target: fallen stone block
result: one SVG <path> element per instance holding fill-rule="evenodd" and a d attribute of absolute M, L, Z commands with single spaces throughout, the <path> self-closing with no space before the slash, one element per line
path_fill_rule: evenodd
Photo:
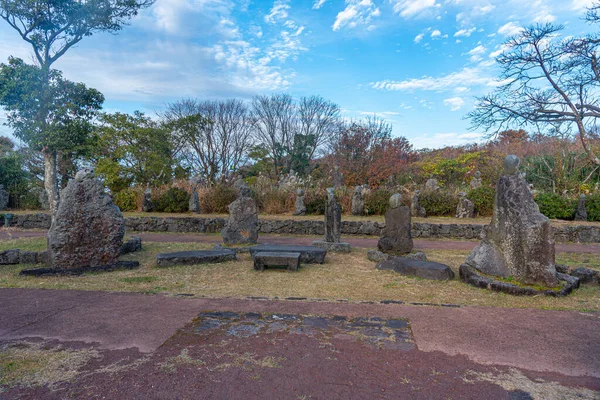
<path fill-rule="evenodd" d="M 313 246 L 282 245 L 271 245 L 265 244 L 256 246 L 250 248 L 250 252 L 252 257 L 259 252 L 285 252 L 300 253 L 300 263 L 305 264 L 323 264 L 327 251 L 321 248 Z"/>
<path fill-rule="evenodd" d="M 22 251 L 20 254 L 20 264 L 37 264 L 39 261 L 38 252 L 30 251 Z"/>
<path fill-rule="evenodd" d="M 377 269 L 382 270 L 391 270 L 403 275 L 419 277 L 424 279 L 437 280 L 452 280 L 454 277 L 454 273 L 450 267 L 441 263 L 426 261 L 415 260 L 403 257 L 394 257 L 387 260 L 379 262 L 377 265 Z"/>
<path fill-rule="evenodd" d="M 178 265 L 192 265 L 208 263 L 216 263 L 234 260 L 236 260 L 236 253 L 231 250 L 224 249 L 220 250 L 207 250 L 185 251 L 178 252 L 157 254 L 156 259 L 157 266 L 164 267 Z"/>
<path fill-rule="evenodd" d="M 350 244 L 345 242 L 330 242 L 318 240 L 317 241 L 313 241 L 312 245 L 317 247 L 322 248 L 328 251 L 339 253 L 350 253 L 352 249 Z"/>
<path fill-rule="evenodd" d="M 18 249 L 9 249 L 11 250 L 0 251 L 0 265 L 14 265 L 19 264 L 20 260 L 20 250 Z"/>
<path fill-rule="evenodd" d="M 136 236 L 132 236 L 125 242 L 123 244 L 120 249 L 120 255 L 122 255 L 142 250 L 142 241 L 140 237 Z"/>
<path fill-rule="evenodd" d="M 270 266 L 286 266 L 288 271 L 297 271 L 300 263 L 300 253 L 284 252 L 258 252 L 253 255 L 254 269 L 260 271 L 264 271 L 265 267 Z"/>

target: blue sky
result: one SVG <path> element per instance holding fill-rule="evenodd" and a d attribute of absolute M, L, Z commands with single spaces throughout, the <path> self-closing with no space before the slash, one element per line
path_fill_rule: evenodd
<path fill-rule="evenodd" d="M 256 94 L 286 92 L 296 96 L 318 94 L 339 104 L 346 118 L 355 118 L 376 114 L 392 123 L 395 136 L 405 136 L 418 148 L 463 144 L 482 139 L 482 133 L 468 131 L 469 123 L 462 118 L 474 106 L 474 97 L 492 91 L 498 74 L 493 57 L 502 51 L 502 43 L 520 27 L 536 23 L 552 22 L 566 24 L 565 34 L 577 35 L 597 30 L 580 20 L 592 0 L 276 0 L 158 0 L 151 8 L 144 11 L 117 35 L 99 34 L 83 40 L 54 65 L 70 80 L 80 81 L 103 92 L 106 98 L 104 110 L 132 112 L 137 109 L 152 115 L 164 108 L 166 103 L 187 97 L 206 99 L 237 97 L 249 99 Z M 0 60 L 5 61 L 10 54 L 32 61 L 30 48 L 4 21 L 0 21 Z M 0 127 L 0 134 L 11 133 L 6 127 Z"/>

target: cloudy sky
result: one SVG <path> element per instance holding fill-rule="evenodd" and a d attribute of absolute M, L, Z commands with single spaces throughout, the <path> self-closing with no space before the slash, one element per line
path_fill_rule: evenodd
<path fill-rule="evenodd" d="M 105 93 L 105 110 L 130 112 L 137 109 L 153 115 L 171 101 L 187 97 L 206 99 L 236 97 L 249 99 L 255 94 L 285 92 L 298 96 L 317 94 L 338 103 L 348 119 L 376 114 L 394 124 L 394 135 L 408 137 L 417 148 L 462 144 L 481 139 L 481 133 L 468 131 L 469 123 L 462 118 L 474 106 L 474 96 L 492 91 L 498 72 L 493 62 L 507 37 L 518 32 L 520 26 L 549 22 L 565 24 L 565 34 L 578 35 L 596 30 L 581 19 L 591 0 L 275 0 L 158 0 L 151 8 L 143 12 L 117 35 L 101 34 L 85 39 L 54 65 L 70 80 L 80 81 Z M 4 21 L 0 21 L 0 60 L 5 61 L 11 54 L 32 61 L 31 50 Z M 10 133 L 3 126 L 0 133 Z"/>

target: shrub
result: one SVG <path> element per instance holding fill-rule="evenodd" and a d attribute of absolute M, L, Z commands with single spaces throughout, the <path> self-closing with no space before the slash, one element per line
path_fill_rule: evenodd
<path fill-rule="evenodd" d="M 586 198 L 586 208 L 588 216 L 588 221 L 600 221 L 600 194 L 595 194 Z"/>
<path fill-rule="evenodd" d="M 575 214 L 577 205 L 577 201 L 563 197 L 557 194 L 549 193 L 542 193 L 536 196 L 535 200 L 539 206 L 540 212 L 549 218 L 554 219 L 572 220 Z"/>
<path fill-rule="evenodd" d="M 187 191 L 180 188 L 173 187 L 169 189 L 163 194 L 159 196 L 154 205 L 156 211 L 161 212 L 178 213 L 187 212 L 189 208 L 189 202 L 190 196 Z"/>
<path fill-rule="evenodd" d="M 209 188 L 199 193 L 200 207 L 203 213 L 228 213 L 228 205 L 236 199 L 237 195 L 234 188 L 220 184 Z"/>
<path fill-rule="evenodd" d="M 129 188 L 117 192 L 114 196 L 114 203 L 119 207 L 122 212 L 133 211 L 137 210 L 138 196 L 137 192 Z"/>
<path fill-rule="evenodd" d="M 480 216 L 491 216 L 493 213 L 493 207 L 495 196 L 495 190 L 496 189 L 484 186 L 471 190 L 467 195 L 467 198 L 473 202 L 475 206 L 475 212 Z"/>
<path fill-rule="evenodd" d="M 307 214 L 323 215 L 325 211 L 326 195 L 324 191 L 317 191 L 319 192 L 311 191 L 307 191 L 305 197 L 305 205 L 307 209 Z"/>
<path fill-rule="evenodd" d="M 365 197 L 365 214 L 370 215 L 380 215 L 385 214 L 389 203 L 389 199 L 393 193 L 387 190 L 377 190 L 373 191 L 366 196 Z"/>
<path fill-rule="evenodd" d="M 420 205 L 425 208 L 428 216 L 455 216 L 458 201 L 457 197 L 450 193 L 442 190 L 430 190 L 428 191 L 422 191 L 420 198 Z"/>
<path fill-rule="evenodd" d="M 260 210 L 268 214 L 281 214 L 289 212 L 294 206 L 295 200 L 295 196 L 294 192 L 287 192 L 279 190 L 272 190 L 260 195 L 255 194 Z"/>

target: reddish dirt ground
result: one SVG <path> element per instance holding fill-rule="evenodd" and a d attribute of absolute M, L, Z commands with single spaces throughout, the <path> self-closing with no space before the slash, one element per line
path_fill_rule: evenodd
<path fill-rule="evenodd" d="M 0 345 L 42 341 L 48 349 L 57 346 L 76 349 L 93 348 L 100 353 L 82 368 L 77 379 L 55 385 L 28 388 L 14 387 L 0 393 L 2 399 L 43 399 L 88 398 L 125 399 L 391 399 L 484 399 L 575 398 L 586 387 L 583 398 L 600 398 L 600 342 L 596 339 L 600 328 L 600 315 L 558 311 L 502 309 L 469 307 L 455 308 L 397 305 L 220 299 L 189 299 L 116 293 L 11 289 L 0 289 Z M 494 379 L 478 379 L 476 373 L 489 373 Z M 508 383 L 501 375 L 522 377 Z"/>

